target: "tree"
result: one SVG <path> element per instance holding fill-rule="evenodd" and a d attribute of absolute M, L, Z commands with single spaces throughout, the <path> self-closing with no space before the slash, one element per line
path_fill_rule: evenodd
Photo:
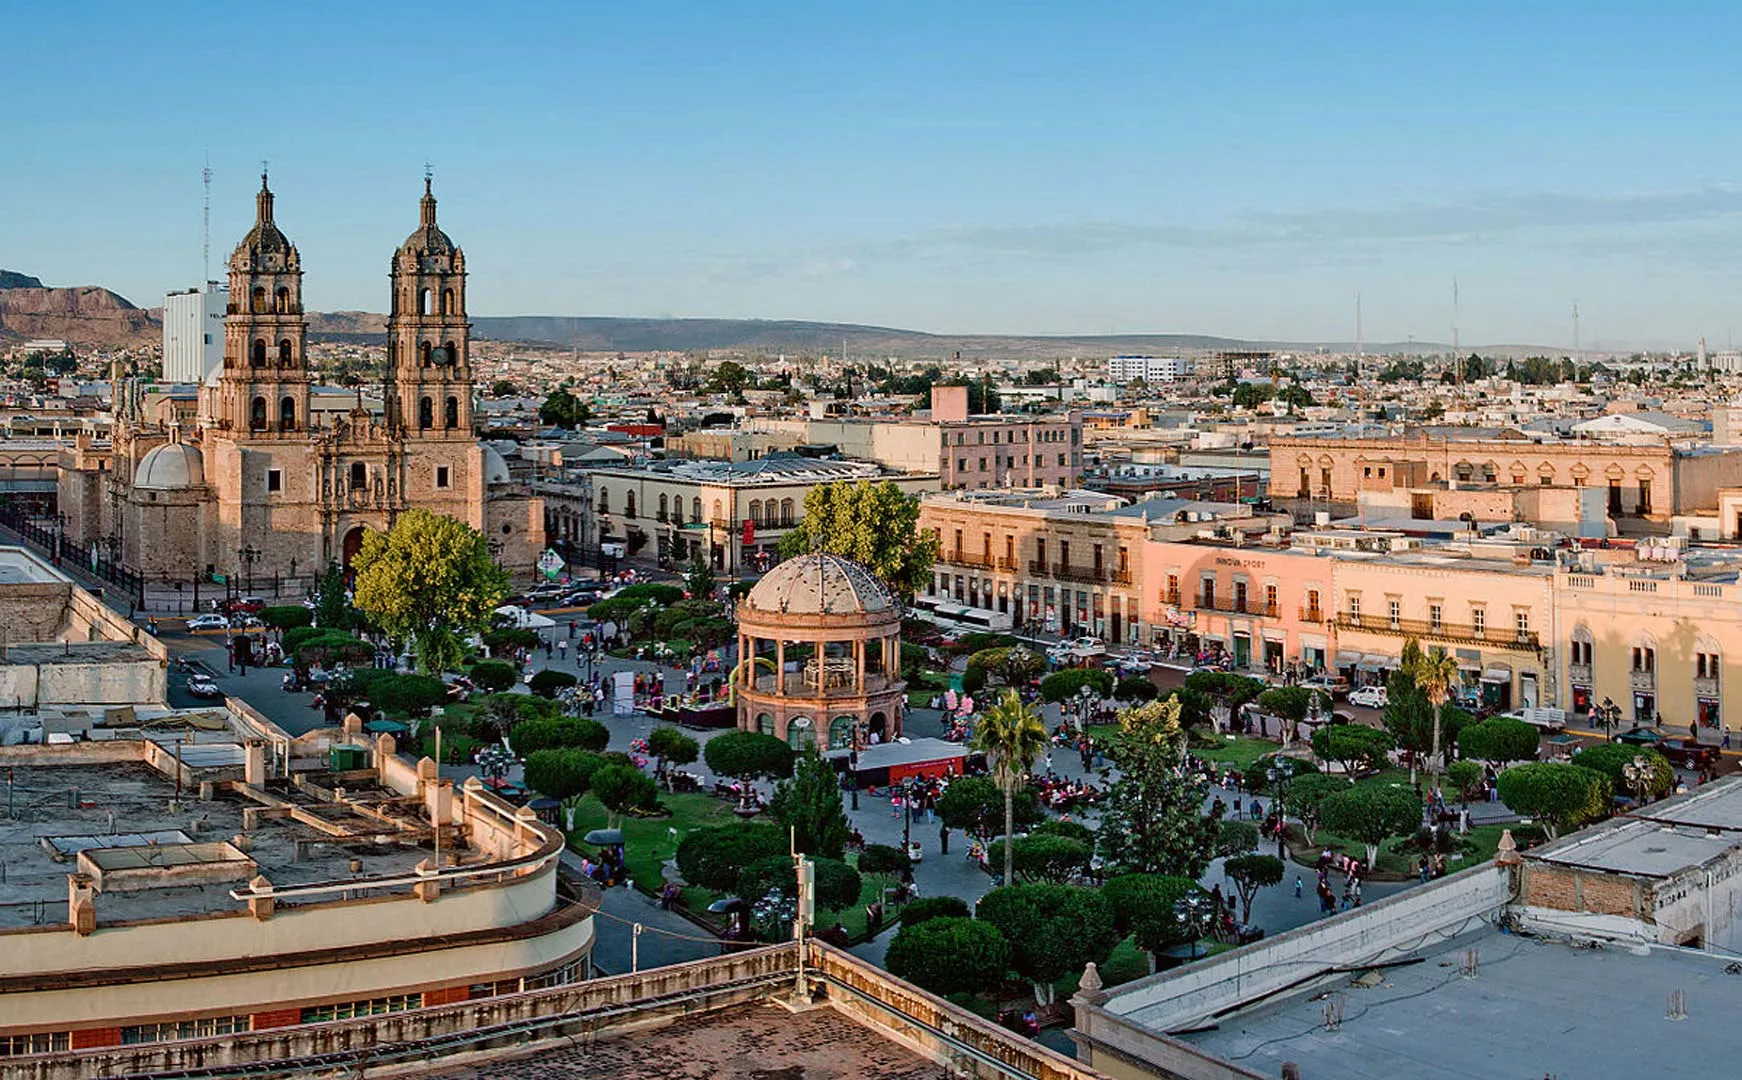
<path fill-rule="evenodd" d="M 1257 845 L 1259 837 L 1257 825 L 1253 822 L 1236 819 L 1229 819 L 1218 822 L 1216 854 L 1220 856 L 1233 856 L 1252 851 Z"/>
<path fill-rule="evenodd" d="M 878 876 L 880 885 L 879 897 L 886 893 L 888 876 L 903 874 L 911 868 L 911 861 L 906 853 L 900 849 L 889 845 L 869 844 L 859 853 L 858 867 L 861 872 Z"/>
<path fill-rule="evenodd" d="M 1275 856 L 1267 854 L 1243 854 L 1227 858 L 1223 863 L 1224 874 L 1233 883 L 1242 905 L 1242 922 L 1250 925 L 1252 903 L 1258 888 L 1277 884 L 1282 881 L 1285 870 L 1284 862 Z"/>
<path fill-rule="evenodd" d="M 967 918 L 971 916 L 971 911 L 966 901 L 959 897 L 948 894 L 916 898 L 903 908 L 901 914 L 901 922 L 904 927 L 914 926 L 931 919 L 945 917 Z"/>
<path fill-rule="evenodd" d="M 577 677 L 571 673 L 552 668 L 547 668 L 534 673 L 528 685 L 533 694 L 549 699 L 555 699 L 562 690 L 574 687 L 578 682 Z"/>
<path fill-rule="evenodd" d="M 370 702 L 386 712 L 412 716 L 426 716 L 432 707 L 444 704 L 448 698 L 446 685 L 440 679 L 425 675 L 390 675 L 376 680 L 369 688 Z"/>
<path fill-rule="evenodd" d="M 697 600 L 707 600 L 712 598 L 716 582 L 714 573 L 709 563 L 698 550 L 685 571 L 685 588 L 691 598 Z"/>
<path fill-rule="evenodd" d="M 1031 835 L 1061 836 L 1079 841 L 1093 848 L 1095 837 L 1094 831 L 1079 821 L 1059 819 L 1040 822 L 1031 829 Z"/>
<path fill-rule="evenodd" d="M 1459 677 L 1457 661 L 1438 646 L 1415 661 L 1411 674 L 1433 707 L 1432 745 L 1429 760 L 1433 790 L 1438 792 L 1441 768 L 1441 711 Z"/>
<path fill-rule="evenodd" d="M 1434 730 L 1436 711 L 1427 693 L 1417 684 L 1411 659 L 1413 639 L 1408 639 L 1405 644 L 1403 666 L 1389 676 L 1387 683 L 1387 703 L 1382 714 L 1382 722 L 1408 758 L 1413 783 L 1418 762 L 1434 753 Z M 1456 708 L 1440 708 L 1440 745 L 1455 745 L 1460 732 L 1470 719 L 1468 714 Z M 1412 652 L 1419 657 L 1421 651 L 1416 647 Z"/>
<path fill-rule="evenodd" d="M 1057 703 L 1076 697 L 1085 686 L 1091 688 L 1097 696 L 1104 699 L 1112 694 L 1115 684 L 1113 675 L 1107 671 L 1089 668 L 1069 668 L 1046 675 L 1040 682 L 1039 688 L 1043 700 L 1050 703 Z"/>
<path fill-rule="evenodd" d="M 259 613 L 259 617 L 264 625 L 274 629 L 283 630 L 311 626 L 314 616 L 310 609 L 300 604 L 266 607 Z"/>
<path fill-rule="evenodd" d="M 1046 729 L 1038 714 L 1012 689 L 979 717 L 970 747 L 986 754 L 991 764 L 993 776 L 1004 796 L 1004 837 L 1012 837 L 1014 832 L 1014 794 L 1018 787 L 1025 784 L 1035 761 L 1046 751 L 1048 740 Z M 1013 883 L 1013 850 L 1007 844 L 1004 851 L 1004 883 Z"/>
<path fill-rule="evenodd" d="M 1219 729 L 1225 728 L 1243 705 L 1257 699 L 1266 689 L 1265 684 L 1257 679 L 1229 672 L 1197 671 L 1188 675 L 1183 684 L 1183 688 L 1207 695 L 1214 704 L 1213 716 Z"/>
<path fill-rule="evenodd" d="M 1304 686 L 1290 686 L 1266 690 L 1258 695 L 1257 704 L 1266 712 L 1279 718 L 1282 725 L 1281 738 L 1285 746 L 1294 741 L 1300 724 L 1314 713 L 1315 698 L 1321 715 L 1329 713 L 1331 702 L 1324 694 Z"/>
<path fill-rule="evenodd" d="M 1607 743 L 1579 750 L 1572 756 L 1571 763 L 1601 773 L 1608 778 L 1613 791 L 1629 793 L 1646 802 L 1668 794 L 1675 784 L 1674 769 L 1668 759 L 1657 749 L 1632 747 L 1625 744 Z M 1641 763 L 1643 768 L 1633 768 L 1636 779 L 1630 780 L 1628 776 L 1629 767 Z"/>
<path fill-rule="evenodd" d="M 1078 839 L 1064 836 L 1040 834 L 999 841 L 990 856 L 1003 862 L 1006 854 L 1023 880 L 1065 884 L 1086 873 L 1093 853 L 1092 845 Z M 1014 850 L 1008 852 L 1002 851 L 1007 845 Z"/>
<path fill-rule="evenodd" d="M 713 366 L 706 385 L 711 392 L 735 395 L 741 394 L 743 390 L 754 386 L 756 381 L 754 374 L 743 365 L 735 361 L 727 360 Z"/>
<path fill-rule="evenodd" d="M 344 570 L 337 561 L 330 562 L 318 581 L 315 596 L 314 621 L 317 626 L 329 629 L 342 629 L 348 627 L 351 607 L 347 594 Z"/>
<path fill-rule="evenodd" d="M 1114 915 L 1116 934 L 1133 936 L 1135 944 L 1147 954 L 1151 971 L 1156 968 L 1155 953 L 1193 939 L 1191 933 L 1180 921 L 1177 914 L 1179 902 L 1187 897 L 1204 895 L 1204 891 L 1195 880 L 1177 876 L 1139 873 L 1131 873 L 1109 879 L 1101 890 Z"/>
<path fill-rule="evenodd" d="M 424 510 L 414 509 L 400 513 L 387 533 L 366 529 L 356 560 L 355 599 L 357 607 L 397 641 L 411 641 L 424 673 L 439 673 L 443 666 L 436 662 L 441 636 L 488 630 L 494 612 L 508 593 L 508 574 L 492 560 L 483 535 L 460 521 Z"/>
<path fill-rule="evenodd" d="M 719 775 L 735 777 L 747 786 L 751 780 L 783 778 L 792 774 L 794 752 L 785 742 L 773 736 L 755 732 L 727 732 L 710 740 L 704 746 L 704 757 L 710 770 Z"/>
<path fill-rule="evenodd" d="M 1411 791 L 1400 787 L 1369 785 L 1350 788 L 1327 798 L 1320 804 L 1319 815 L 1324 827 L 1366 845 L 1366 864 L 1371 869 L 1376 862 L 1379 846 L 1390 837 L 1409 834 L 1421 823 L 1422 815 L 1420 799 Z"/>
<path fill-rule="evenodd" d="M 903 925 L 889 945 L 884 964 L 891 973 L 936 994 L 976 993 L 990 989 L 1002 981 L 1009 966 L 1009 947 L 1000 931 L 989 923 L 966 918 L 945 916 Z"/>
<path fill-rule="evenodd" d="M 1117 940 L 1111 908 L 1098 891 L 1074 886 L 1034 883 L 997 887 L 986 894 L 977 904 L 977 919 L 995 926 L 1011 948 L 1010 965 L 1033 984 L 1037 1002 L 1049 1005 L 1053 999 L 1053 983 L 1064 976 L 1081 970 L 1087 962 L 1103 962 Z"/>
<path fill-rule="evenodd" d="M 374 646 L 348 633 L 336 630 L 317 631 L 312 636 L 294 646 L 295 663 L 303 671 L 312 666 L 329 667 L 338 663 L 364 663 L 376 655 Z M 286 634 L 287 640 L 294 631 Z"/>
<path fill-rule="evenodd" d="M 1351 790 L 1350 782 L 1344 778 L 1316 772 L 1296 778 L 1289 786 L 1284 802 L 1287 812 L 1300 820 L 1307 843 L 1314 843 L 1314 834 L 1318 826 L 1322 806 L 1326 799 Z"/>
<path fill-rule="evenodd" d="M 816 905 L 819 909 L 838 910 L 856 905 L 864 889 L 860 872 L 840 860 L 814 857 L 811 861 L 815 869 Z M 740 875 L 738 885 L 739 895 L 748 900 L 762 899 L 778 888 L 785 896 L 797 898 L 797 882 L 794 862 L 790 855 L 778 855 L 759 860 L 745 867 Z"/>
<path fill-rule="evenodd" d="M 518 389 L 513 382 L 505 379 L 499 379 L 492 383 L 490 393 L 493 398 L 504 398 L 515 397 L 518 393 Z"/>
<path fill-rule="evenodd" d="M 1159 690 L 1153 681 L 1143 676 L 1133 676 L 1120 679 L 1115 686 L 1113 695 L 1116 700 L 1128 702 L 1137 702 L 1151 700 L 1158 696 Z"/>
<path fill-rule="evenodd" d="M 761 823 L 735 823 L 692 831 L 680 841 L 676 854 L 677 867 L 686 882 L 718 892 L 726 892 L 736 888 L 742 870 L 756 861 L 787 853 L 788 839 L 776 825 Z"/>
<path fill-rule="evenodd" d="M 797 851 L 826 859 L 837 860 L 843 856 L 850 829 L 843 807 L 840 784 L 833 766 L 822 758 L 814 747 L 808 747 L 793 763 L 791 777 L 777 783 L 770 804 L 770 812 L 792 839 Z"/>
<path fill-rule="evenodd" d="M 996 782 L 989 778 L 968 776 L 954 780 L 939 799 L 937 811 L 944 824 L 952 828 L 973 832 L 989 833 L 991 823 L 997 820 L 1002 808 L 1004 795 Z M 1042 816 L 1037 794 L 1032 787 L 1025 785 L 1013 794 L 1014 823 L 1018 826 L 1027 826 L 1041 820 Z"/>
<path fill-rule="evenodd" d="M 1194 880 L 1201 877 L 1211 859 L 1217 837 L 1220 810 L 1204 811 L 1208 784 L 1198 773 L 1181 768 L 1186 740 L 1179 725 L 1179 702 L 1171 698 L 1120 711 L 1120 730 L 1108 740 L 1107 755 L 1120 772 L 1103 801 L 1098 840 L 1103 854 L 1112 865 L 1126 871 L 1182 876 Z"/>
<path fill-rule="evenodd" d="M 567 430 L 573 430 L 586 424 L 592 417 L 590 406 L 564 387 L 551 392 L 540 406 L 538 412 L 539 419 L 542 424 Z"/>
<path fill-rule="evenodd" d="M 589 785 L 593 793 L 607 809 L 609 827 L 615 827 L 620 815 L 633 810 L 650 811 L 658 806 L 658 792 L 652 778 L 631 765 L 608 764 L 593 773 Z"/>
<path fill-rule="evenodd" d="M 524 767 L 525 782 L 528 787 L 549 797 L 562 801 L 584 794 L 588 788 L 592 776 L 607 764 L 602 755 L 588 751 L 572 748 L 540 750 L 527 755 Z"/>
<path fill-rule="evenodd" d="M 1314 753 L 1323 759 L 1339 763 L 1350 778 L 1355 778 L 1363 768 L 1383 768 L 1387 753 L 1394 747 L 1394 739 L 1388 732 L 1355 724 L 1332 724 L 1323 726 L 1314 732 L 1311 741 Z"/>
<path fill-rule="evenodd" d="M 609 731 L 604 725 L 589 718 L 577 717 L 537 717 L 510 725 L 509 742 L 515 753 L 524 756 L 546 749 L 578 748 L 598 752 L 604 751 L 609 742 Z M 521 697 L 525 695 L 500 695 L 504 697 Z"/>
<path fill-rule="evenodd" d="M 1005 686 L 1018 687 L 1027 685 L 1040 670 L 1042 659 L 1027 648 L 1018 645 L 983 649 L 975 652 L 969 657 L 964 677 L 963 690 L 969 693 L 978 693 L 988 675 L 996 675 Z M 974 679 L 978 685 L 970 685 L 970 679 Z"/>
<path fill-rule="evenodd" d="M 661 775 L 667 766 L 681 766 L 690 764 L 697 760 L 700 753 L 700 745 L 696 739 L 669 725 L 663 725 L 654 729 L 647 737 L 648 750 L 656 757 L 655 775 Z"/>
<path fill-rule="evenodd" d="M 892 480 L 879 483 L 834 482 L 815 486 L 805 496 L 803 519 L 780 540 L 779 552 L 786 559 L 815 550 L 852 559 L 868 567 L 879 579 L 906 600 L 929 579 L 939 546 L 935 535 L 918 531 L 918 499 L 903 492 Z"/>
<path fill-rule="evenodd" d="M 1481 780 L 1483 773 L 1482 766 L 1473 760 L 1461 759 L 1448 763 L 1445 773 L 1445 779 L 1457 790 L 1460 802 L 1467 802 L 1469 794 Z"/>
<path fill-rule="evenodd" d="M 505 692 L 513 686 L 517 678 L 517 669 L 513 664 L 498 660 L 480 660 L 472 665 L 469 675 L 476 687 L 490 693 Z"/>
<path fill-rule="evenodd" d="M 1482 760 L 1497 769 L 1507 762 L 1533 760 L 1538 752 L 1540 735 L 1536 728 L 1523 721 L 1505 717 L 1492 717 L 1479 723 L 1466 727 L 1459 733 L 1458 748 L 1462 756 Z"/>
<path fill-rule="evenodd" d="M 1561 829 L 1576 826 L 1601 817 L 1606 810 L 1610 797 L 1609 779 L 1603 773 L 1575 764 L 1532 762 L 1515 766 L 1500 773 L 1497 784 L 1500 797 L 1507 807 L 1517 813 L 1543 821 L 1551 837 L 1557 837 Z"/>

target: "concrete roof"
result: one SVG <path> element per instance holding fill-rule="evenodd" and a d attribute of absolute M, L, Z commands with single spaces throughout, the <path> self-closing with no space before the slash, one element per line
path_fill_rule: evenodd
<path fill-rule="evenodd" d="M 30 584 L 69 583 L 70 579 L 34 555 L 19 547 L 0 547 L 0 584 Z"/>
<path fill-rule="evenodd" d="M 1467 1080 L 1478 1077 L 1602 1077 L 1705 1078 L 1727 1074 L 1735 1059 L 1730 1019 L 1742 1006 L 1742 977 L 1724 972 L 1731 957 L 1665 947 L 1633 951 L 1616 948 L 1581 949 L 1484 928 L 1416 952 L 1417 963 L 1385 969 L 1377 986 L 1353 986 L 1358 974 L 1334 975 L 1249 1011 L 1224 1018 L 1216 1029 L 1180 1036 L 1193 1045 L 1262 1075 L 1279 1075 L 1283 1062 L 1298 1062 L 1303 1077 L 1336 1077 L 1340 1080 Z M 1677 989 L 1686 993 L 1686 1019 L 1666 1020 L 1667 997 Z M 1478 959 L 1475 978 L 1467 978 L 1462 968 L 1471 949 Z M 1342 1015 L 1334 1030 L 1326 1027 L 1327 1012 Z"/>
<path fill-rule="evenodd" d="M 1526 853 L 1529 861 L 1654 878 L 1667 877 L 1717 857 L 1736 845 L 1735 837 L 1708 835 L 1705 831 L 1646 822 L 1631 822 L 1576 835 L 1547 847 Z"/>
<path fill-rule="evenodd" d="M 1742 830 L 1742 783 L 1708 784 L 1684 796 L 1647 805 L 1635 811 L 1632 816 L 1650 821 L 1729 831 Z"/>

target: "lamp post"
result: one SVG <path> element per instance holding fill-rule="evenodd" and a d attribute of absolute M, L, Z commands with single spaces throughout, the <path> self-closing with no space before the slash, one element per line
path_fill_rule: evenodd
<path fill-rule="evenodd" d="M 66 512 L 57 512 L 53 518 L 57 527 L 54 541 L 52 561 L 58 563 L 64 554 L 66 526 L 69 520 Z"/>
<path fill-rule="evenodd" d="M 1636 803 L 1643 803 L 1643 790 L 1655 772 L 1650 763 L 1641 755 L 1637 755 L 1630 761 L 1622 765 L 1621 772 L 1629 790 L 1634 796 Z"/>
<path fill-rule="evenodd" d="M 262 553 L 258 550 L 249 545 L 241 548 L 237 551 L 238 560 L 244 569 L 246 591 L 252 593 L 252 580 L 251 576 L 253 564 L 260 558 Z"/>
<path fill-rule="evenodd" d="M 1191 947 L 1191 959 L 1197 959 L 1197 940 L 1203 934 L 1211 900 L 1200 892 L 1182 898 L 1176 902 L 1175 909 L 1176 918 L 1183 929 L 1190 935 Z"/>
<path fill-rule="evenodd" d="M 909 776 L 902 780 L 903 803 L 904 809 L 904 833 L 903 854 L 906 855 L 910 849 L 911 838 L 913 778 Z"/>
<path fill-rule="evenodd" d="M 1614 728 L 1618 725 L 1621 709 L 1611 698 L 1606 697 L 1601 704 L 1593 708 L 1593 713 L 1599 724 L 1605 731 L 1608 741 L 1614 741 Z"/>

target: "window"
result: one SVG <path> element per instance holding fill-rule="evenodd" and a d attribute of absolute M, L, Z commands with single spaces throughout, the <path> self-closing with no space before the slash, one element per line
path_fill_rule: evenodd
<path fill-rule="evenodd" d="M 1275 616 L 1278 609 L 1278 587 L 1274 584 L 1265 584 L 1264 589 L 1264 596 L 1265 614 Z"/>
<path fill-rule="evenodd" d="M 628 491 L 625 496 L 625 516 L 629 518 L 633 518 L 637 516 L 636 509 L 636 501 L 634 491 Z"/>
<path fill-rule="evenodd" d="M 293 350 L 291 342 L 287 339 L 282 339 L 278 344 L 278 359 L 280 368 L 287 368 L 293 365 Z"/>
<path fill-rule="evenodd" d="M 699 524 L 703 521 L 702 508 L 702 504 L 699 496 L 691 498 L 691 512 L 690 517 L 691 521 Z"/>
<path fill-rule="evenodd" d="M 1166 591 L 1164 595 L 1164 602 L 1171 604 L 1179 604 L 1179 579 L 1177 573 L 1169 572 L 1166 578 Z"/>
<path fill-rule="evenodd" d="M 296 427 L 296 405 L 293 398 L 288 396 L 281 399 L 279 424 L 281 429 L 287 431 L 294 431 Z"/>
<path fill-rule="evenodd" d="M 981 456 L 978 460 L 978 469 L 984 472 L 987 468 L 987 459 Z"/>
<path fill-rule="evenodd" d="M 1632 650 L 1632 670 L 1637 673 L 1653 673 L 1655 666 L 1655 649 L 1649 646 L 1635 646 Z"/>
<path fill-rule="evenodd" d="M 1478 607 L 1472 609 L 1472 628 L 1477 637 L 1485 634 L 1486 613 L 1484 608 Z"/>
<path fill-rule="evenodd" d="M 1432 602 L 1429 606 L 1429 620 L 1431 629 L 1437 631 L 1441 629 L 1443 624 L 1443 608 L 1441 604 Z"/>
<path fill-rule="evenodd" d="M 267 349 L 266 342 L 262 339 L 256 339 L 251 346 L 250 355 L 250 362 L 252 367 L 264 367 L 266 362 L 266 355 Z"/>
<path fill-rule="evenodd" d="M 1307 617 L 1309 621 L 1318 621 L 1320 617 L 1321 605 L 1320 592 L 1316 589 L 1309 589 L 1307 593 Z"/>
<path fill-rule="evenodd" d="M 418 429 L 427 429 L 433 426 L 433 403 L 431 398 L 425 397 L 420 399 L 418 410 Z"/>
<path fill-rule="evenodd" d="M 365 489 L 367 485 L 367 469 L 365 463 L 357 462 L 350 465 L 350 488 L 355 491 L 359 491 Z"/>
<path fill-rule="evenodd" d="M 1709 678 L 1715 678 L 1717 670 L 1716 660 L 1717 656 L 1702 652 L 1696 654 L 1696 678 L 1704 679 Z"/>
<path fill-rule="evenodd" d="M 1642 479 L 1638 483 L 1638 502 L 1637 511 L 1641 516 L 1651 513 L 1651 481 Z"/>
<path fill-rule="evenodd" d="M 1064 467 L 1066 463 L 1066 455 L 1062 453 L 1057 455 L 1057 463 L 1059 467 Z"/>
<path fill-rule="evenodd" d="M 1388 600 L 1388 620 L 1391 627 L 1395 629 L 1400 626 L 1400 600 L 1393 598 Z"/>
<path fill-rule="evenodd" d="M 958 471 L 967 471 L 968 464 L 966 458 L 959 458 L 957 461 L 957 467 Z"/>
<path fill-rule="evenodd" d="M 1043 538 L 1036 538 L 1036 560 L 1044 571 L 1047 558 L 1047 541 Z"/>
<path fill-rule="evenodd" d="M 70 1032 L 52 1032 L 31 1034 L 0 1036 L 0 1056 L 14 1056 L 63 1052 L 69 1050 Z"/>
<path fill-rule="evenodd" d="M 610 514 L 610 505 L 608 488 L 600 487 L 598 495 L 597 512 L 600 514 Z"/>
<path fill-rule="evenodd" d="M 282 491 L 282 470 L 278 469 L 269 469 L 267 472 L 266 483 L 266 489 L 268 493 L 276 493 Z"/>
<path fill-rule="evenodd" d="M 422 992 L 308 1007 L 301 1010 L 301 1022 L 305 1024 L 326 1022 L 419 1009 L 423 1003 Z"/>
<path fill-rule="evenodd" d="M 450 471 L 448 466 L 437 466 L 435 470 L 435 486 L 439 489 L 445 489 L 450 487 Z"/>
<path fill-rule="evenodd" d="M 1350 617 L 1354 622 L 1358 623 L 1361 617 L 1361 602 L 1359 594 L 1351 594 L 1348 598 L 1348 612 Z"/>
<path fill-rule="evenodd" d="M 761 519 L 761 500 L 757 499 L 750 500 L 747 516 L 749 520 L 756 523 L 760 523 Z"/>
<path fill-rule="evenodd" d="M 257 314 L 266 313 L 266 293 L 264 287 L 257 287 L 252 290 L 250 304 L 250 312 Z"/>
<path fill-rule="evenodd" d="M 460 425 L 459 416 L 459 405 L 457 397 L 450 396 L 446 400 L 444 414 L 444 426 L 448 428 L 455 428 Z"/>
<path fill-rule="evenodd" d="M 719 499 L 714 499 L 712 507 L 714 521 L 723 523 L 725 519 L 723 512 L 723 502 Z"/>
<path fill-rule="evenodd" d="M 667 521 L 669 514 L 669 509 L 668 496 L 662 493 L 659 497 L 657 516 L 657 520 L 662 523 Z M 752 506 L 754 510 L 755 503 L 753 501 Z"/>
<path fill-rule="evenodd" d="M 267 423 L 267 409 L 266 400 L 262 397 L 255 397 L 251 403 L 249 425 L 252 430 L 264 430 Z"/>
<path fill-rule="evenodd" d="M 1571 662 L 1576 665 L 1590 666 L 1593 661 L 1593 641 L 1574 639 L 1571 644 Z"/>
<path fill-rule="evenodd" d="M 448 315 L 456 313 L 456 309 L 454 303 L 454 293 L 452 289 L 443 290 L 441 304 L 441 314 Z"/>
<path fill-rule="evenodd" d="M 1518 641 L 1528 640 L 1530 633 L 1530 614 L 1528 610 L 1520 609 L 1515 611 L 1515 629 Z"/>
<path fill-rule="evenodd" d="M 246 1032 L 250 1030 L 250 1017 L 244 1014 L 204 1018 L 175 1022 L 151 1023 L 121 1027 L 121 1041 L 123 1046 L 173 1040 L 202 1038 Z"/>

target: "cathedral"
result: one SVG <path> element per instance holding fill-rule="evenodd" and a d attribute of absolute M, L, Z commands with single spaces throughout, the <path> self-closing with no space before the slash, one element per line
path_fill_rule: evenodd
<path fill-rule="evenodd" d="M 543 506 L 526 486 L 512 481 L 503 457 L 475 439 L 464 252 L 440 229 L 427 176 L 418 226 L 392 256 L 382 414 L 358 404 L 341 420 L 311 423 L 301 255 L 275 222 L 273 194 L 263 173 L 255 224 L 230 256 L 222 370 L 200 387 L 197 420 L 188 431 L 175 421 L 146 422 L 137 387 L 117 377 L 111 447 L 82 442 L 61 470 L 60 503 L 69 534 L 88 544 L 107 544 L 150 583 L 224 577 L 231 581 L 314 574 L 331 562 L 350 563 L 366 529 L 386 530 L 400 511 L 416 507 L 448 515 L 482 531 L 499 563 L 517 573 L 530 573 L 542 546 Z"/>

